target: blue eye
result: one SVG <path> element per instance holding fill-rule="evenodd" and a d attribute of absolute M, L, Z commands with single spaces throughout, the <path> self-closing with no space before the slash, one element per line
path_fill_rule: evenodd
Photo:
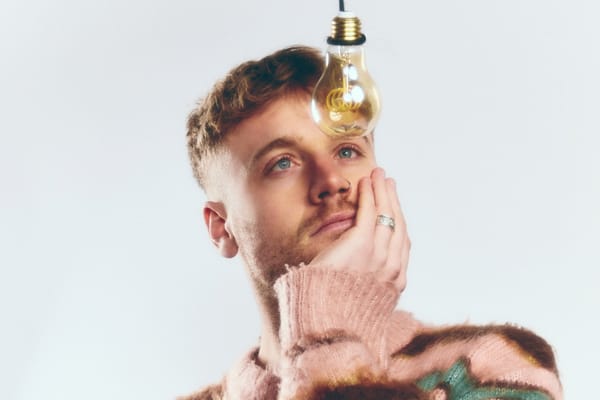
<path fill-rule="evenodd" d="M 273 168 L 274 169 L 282 170 L 287 169 L 291 167 L 291 160 L 288 158 L 283 158 L 279 160 L 278 160 Z"/>
<path fill-rule="evenodd" d="M 340 149 L 338 153 L 339 157 L 342 158 L 352 158 L 355 154 L 355 150 L 349 147 L 345 147 L 341 149 Z"/>

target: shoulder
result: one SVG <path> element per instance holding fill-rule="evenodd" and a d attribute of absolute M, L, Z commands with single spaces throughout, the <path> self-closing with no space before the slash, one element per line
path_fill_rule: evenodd
<path fill-rule="evenodd" d="M 468 355 L 481 349 L 480 345 L 496 343 L 496 346 L 486 347 L 491 356 L 500 351 L 506 352 L 512 350 L 516 355 L 553 372 L 557 372 L 556 364 L 553 350 L 546 340 L 529 330 L 515 325 L 506 324 L 504 325 L 486 325 L 482 326 L 472 325 L 460 325 L 432 328 L 424 328 L 416 333 L 407 344 L 393 353 L 392 357 L 415 357 L 436 349 L 444 348 L 448 350 L 453 347 L 462 348 Z"/>
<path fill-rule="evenodd" d="M 207 387 L 201 390 L 186 396 L 178 397 L 177 400 L 223 400 L 223 388 L 221 384 L 216 384 Z"/>

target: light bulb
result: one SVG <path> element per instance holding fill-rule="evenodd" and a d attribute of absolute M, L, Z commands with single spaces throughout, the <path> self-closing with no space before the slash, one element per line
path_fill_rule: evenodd
<path fill-rule="evenodd" d="M 366 68 L 363 44 L 366 39 L 360 30 L 360 21 L 353 13 L 341 11 L 332 23 L 332 34 L 327 38 L 328 46 L 325 61 L 325 69 L 314 89 L 311 104 L 311 109 L 313 118 L 323 132 L 332 137 L 350 137 L 366 135 L 372 131 L 377 121 L 380 110 L 380 100 L 375 84 Z"/>

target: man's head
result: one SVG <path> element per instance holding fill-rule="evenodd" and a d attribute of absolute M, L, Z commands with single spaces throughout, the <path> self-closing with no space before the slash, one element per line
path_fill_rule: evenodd
<path fill-rule="evenodd" d="M 188 122 L 188 146 L 195 174 L 208 195 L 204 215 L 210 237 L 223 256 L 231 257 L 240 252 L 256 285 L 263 290 L 269 290 L 275 279 L 285 271 L 285 264 L 294 265 L 310 262 L 315 255 L 353 225 L 356 208 L 358 179 L 368 175 L 375 166 L 372 138 L 333 139 L 323 134 L 312 120 L 310 112 L 310 94 L 322 71 L 323 59 L 315 49 L 295 47 L 279 51 L 256 62 L 248 62 L 233 70 L 222 82 L 218 83 L 202 104 L 192 113 Z"/>

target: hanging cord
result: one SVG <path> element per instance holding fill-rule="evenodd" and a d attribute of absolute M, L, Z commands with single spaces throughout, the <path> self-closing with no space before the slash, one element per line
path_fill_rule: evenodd
<path fill-rule="evenodd" d="M 344 12 L 345 10 L 344 0 L 339 0 L 339 10 L 340 12 Z"/>

